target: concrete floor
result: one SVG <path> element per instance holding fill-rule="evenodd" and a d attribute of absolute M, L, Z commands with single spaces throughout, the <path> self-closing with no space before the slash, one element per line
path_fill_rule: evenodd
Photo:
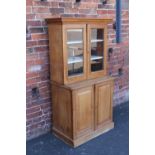
<path fill-rule="evenodd" d="M 54 136 L 50 133 L 29 141 L 27 143 L 27 155 L 128 155 L 129 153 L 129 105 L 128 103 L 124 103 L 114 108 L 114 116 L 113 114 L 114 119 L 115 127 L 110 131 L 78 147 L 74 149 L 67 145 L 63 142 Z"/>

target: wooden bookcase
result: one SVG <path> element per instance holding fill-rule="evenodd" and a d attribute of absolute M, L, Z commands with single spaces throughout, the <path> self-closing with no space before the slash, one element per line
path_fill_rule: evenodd
<path fill-rule="evenodd" d="M 51 78 L 52 92 L 53 126 L 53 133 L 67 143 L 75 147 L 113 128 L 114 124 L 112 120 L 112 109 L 113 87 L 113 78 L 107 76 L 106 70 L 107 68 L 107 24 L 113 21 L 111 19 L 91 18 L 49 18 L 47 19 L 49 35 L 50 59 L 50 68 Z"/>

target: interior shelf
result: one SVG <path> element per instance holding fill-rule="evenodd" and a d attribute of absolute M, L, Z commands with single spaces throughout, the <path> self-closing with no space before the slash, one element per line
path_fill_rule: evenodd
<path fill-rule="evenodd" d="M 79 62 L 83 62 L 83 57 L 81 56 L 75 56 L 73 57 L 74 56 L 68 58 L 68 64 L 78 63 Z M 96 60 L 104 58 L 101 56 L 97 56 L 93 55 L 92 57 L 91 55 L 91 60 Z"/>
<path fill-rule="evenodd" d="M 75 56 L 73 57 L 69 57 L 68 60 L 68 64 L 78 63 L 79 62 L 83 62 L 83 57 L 81 56 Z"/>
<path fill-rule="evenodd" d="M 98 42 L 102 42 L 104 40 L 102 39 L 92 39 L 91 42 L 92 43 Z"/>
<path fill-rule="evenodd" d="M 67 32 L 82 32 L 82 29 L 68 29 Z"/>
<path fill-rule="evenodd" d="M 84 42 L 80 40 L 78 41 L 68 41 L 67 43 L 68 45 L 73 44 L 79 44 Z M 94 39 L 90 41 L 92 42 L 90 43 L 101 42 L 104 40 L 100 39 Z"/>
<path fill-rule="evenodd" d="M 91 60 L 95 60 L 102 59 L 104 57 L 102 56 L 98 56 L 92 55 L 91 58 Z"/>
<path fill-rule="evenodd" d="M 83 48 L 75 46 L 70 46 L 67 48 L 71 49 L 78 50 L 83 50 Z"/>
<path fill-rule="evenodd" d="M 67 43 L 68 45 L 75 44 L 80 44 L 84 42 L 81 40 L 78 41 L 68 41 Z"/>

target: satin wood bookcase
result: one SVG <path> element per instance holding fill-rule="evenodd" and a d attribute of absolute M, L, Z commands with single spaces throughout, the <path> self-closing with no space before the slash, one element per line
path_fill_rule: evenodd
<path fill-rule="evenodd" d="M 113 21 L 111 19 L 89 18 L 48 18 L 46 20 L 48 24 L 49 39 L 50 55 L 50 65 L 52 97 L 53 121 L 53 133 L 58 137 L 67 143 L 74 147 L 78 146 L 87 141 L 113 128 L 114 124 L 112 118 L 112 109 L 113 87 L 113 78 L 107 76 L 106 70 L 107 68 L 107 24 Z"/>

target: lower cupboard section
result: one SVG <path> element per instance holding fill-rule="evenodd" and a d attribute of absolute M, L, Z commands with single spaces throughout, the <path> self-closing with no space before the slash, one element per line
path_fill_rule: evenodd
<path fill-rule="evenodd" d="M 113 87 L 113 81 L 112 77 L 107 79 L 102 79 L 87 83 L 82 82 L 74 85 L 59 85 L 54 83 L 52 84 L 53 114 L 53 133 L 58 137 L 71 146 L 76 147 L 86 142 L 91 139 L 96 137 L 108 131 L 114 127 L 114 124 L 112 120 L 112 109 Z"/>
<path fill-rule="evenodd" d="M 98 136 L 99 136 L 104 133 L 105 133 L 114 128 L 114 123 L 112 122 L 110 122 L 106 124 L 105 125 L 102 129 L 103 130 L 97 130 L 88 135 L 84 135 L 80 137 L 77 139 L 71 139 L 59 131 L 57 129 L 53 128 L 53 134 L 57 137 L 63 141 L 67 144 L 73 147 L 77 147 L 81 145 L 86 142 L 87 142 L 92 139 L 97 137 Z"/>

